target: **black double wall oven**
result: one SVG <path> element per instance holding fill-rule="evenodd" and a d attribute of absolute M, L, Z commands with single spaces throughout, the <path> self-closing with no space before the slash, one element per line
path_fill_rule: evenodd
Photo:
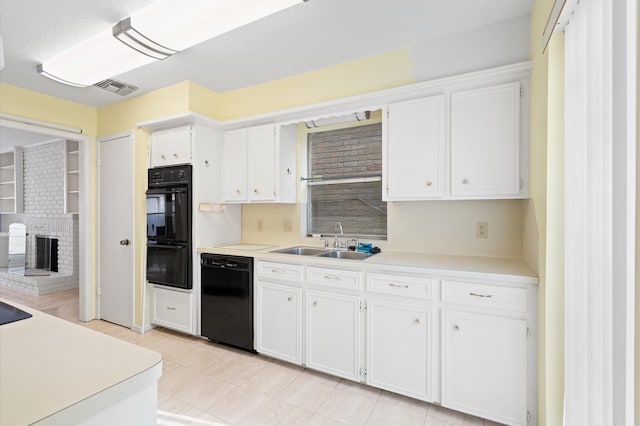
<path fill-rule="evenodd" d="M 159 284 L 184 289 L 192 289 L 192 188 L 192 165 L 187 165 L 153 168 L 148 170 L 148 189 L 146 193 L 147 228 L 147 265 L 146 269 L 147 279 L 150 283 Z"/>

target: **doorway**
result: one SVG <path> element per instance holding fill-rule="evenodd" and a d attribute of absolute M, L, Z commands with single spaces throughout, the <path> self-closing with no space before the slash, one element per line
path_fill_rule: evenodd
<path fill-rule="evenodd" d="M 78 320 L 85 322 L 94 319 L 92 308 L 94 300 L 94 293 L 92 284 L 91 263 L 90 253 L 91 249 L 91 238 L 90 219 L 88 215 L 90 211 L 90 199 L 87 195 L 90 187 L 90 144 L 91 138 L 82 134 L 82 130 L 50 123 L 42 122 L 5 114 L 0 114 L 0 130 L 3 134 L 6 130 L 14 135 L 21 134 L 20 140 L 23 146 L 56 139 L 78 142 L 78 161 L 80 170 L 87 171 L 79 174 L 78 187 L 78 232 L 79 246 L 78 259 L 79 263 Z M 6 141 L 10 139 L 2 138 Z"/>

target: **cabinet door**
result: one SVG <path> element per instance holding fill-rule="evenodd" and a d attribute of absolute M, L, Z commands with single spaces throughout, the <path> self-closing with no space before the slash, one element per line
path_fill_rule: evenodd
<path fill-rule="evenodd" d="M 271 201 L 275 200 L 276 193 L 275 188 L 276 143 L 275 136 L 275 127 L 272 123 L 268 125 L 258 126 L 247 129 L 248 172 L 248 196 L 250 201 Z"/>
<path fill-rule="evenodd" d="M 518 195 L 520 188 L 519 163 L 519 103 L 520 97 L 519 82 L 451 94 L 451 190 L 453 196 L 485 196 Z"/>
<path fill-rule="evenodd" d="M 223 193 L 225 201 L 238 202 L 247 200 L 247 153 L 246 128 L 229 131 L 224 134 L 223 149 Z"/>
<path fill-rule="evenodd" d="M 183 126 L 177 128 L 164 130 L 155 132 L 151 135 L 151 164 L 153 167 L 177 164 L 187 164 L 191 162 L 191 130 L 190 126 Z"/>
<path fill-rule="evenodd" d="M 258 282 L 258 299 L 257 348 L 258 352 L 300 365 L 301 361 L 301 333 L 302 311 L 302 289 L 263 282 Z"/>
<path fill-rule="evenodd" d="M 444 165 L 445 133 L 444 102 L 444 96 L 435 96 L 427 98 L 392 104 L 388 108 L 388 144 L 387 148 L 388 168 L 388 200 L 415 200 L 441 197 L 444 193 Z"/>
<path fill-rule="evenodd" d="M 425 308 L 406 304 L 395 304 L 380 300 L 369 299 L 367 306 L 368 321 L 367 326 L 368 337 L 367 342 L 367 383 L 371 385 L 426 401 L 430 401 L 430 373 L 431 327 L 430 315 Z"/>
<path fill-rule="evenodd" d="M 307 304 L 306 363 L 308 367 L 341 377 L 356 381 L 359 381 L 360 355 L 360 299 L 355 296 L 344 295 L 315 291 L 307 291 Z"/>
<path fill-rule="evenodd" d="M 513 425 L 526 425 L 527 411 L 526 377 L 527 372 L 526 355 L 526 321 L 457 311 L 442 310 L 442 405 L 457 410 L 465 412 L 502 423 Z"/>

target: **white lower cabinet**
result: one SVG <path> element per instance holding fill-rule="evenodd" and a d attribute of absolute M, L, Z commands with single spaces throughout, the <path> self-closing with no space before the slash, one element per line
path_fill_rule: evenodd
<path fill-rule="evenodd" d="M 442 405 L 446 407 L 510 425 L 527 425 L 527 325 L 525 320 L 507 318 L 483 314 L 450 310 L 442 310 Z"/>
<path fill-rule="evenodd" d="M 356 296 L 339 294 L 312 290 L 307 290 L 306 301 L 306 365 L 310 368 L 359 382 L 360 358 L 360 298 Z"/>
<path fill-rule="evenodd" d="M 191 334 L 194 334 L 193 319 L 193 294 L 190 292 L 177 291 L 153 286 L 151 293 L 152 314 L 151 323 L 157 325 Z"/>
<path fill-rule="evenodd" d="M 431 401 L 430 382 L 431 361 L 430 352 L 432 346 L 431 313 L 424 307 L 406 303 L 398 303 L 377 299 L 368 299 L 367 304 L 367 384 L 426 401 Z"/>
<path fill-rule="evenodd" d="M 257 324 L 257 348 L 258 352 L 299 365 L 303 362 L 301 356 L 302 342 L 302 289 L 266 282 L 258 281 L 257 294 L 258 319 Z"/>
<path fill-rule="evenodd" d="M 460 275 L 438 276 L 427 270 L 372 267 L 368 269 L 344 268 L 345 263 L 336 263 L 335 269 L 326 263 L 292 264 L 261 260 L 257 264 L 256 292 L 257 352 L 319 371 L 393 392 L 508 425 L 526 426 L 537 422 L 536 349 L 536 281 L 517 277 L 511 282 L 466 278 Z"/>

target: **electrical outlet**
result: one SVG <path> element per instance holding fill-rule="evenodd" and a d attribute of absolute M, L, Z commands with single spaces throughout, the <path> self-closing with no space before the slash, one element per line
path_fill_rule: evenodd
<path fill-rule="evenodd" d="M 284 220 L 283 223 L 283 231 L 286 232 L 292 232 L 292 221 L 290 220 Z"/>
<path fill-rule="evenodd" d="M 487 239 L 489 230 L 488 229 L 488 222 L 477 222 L 476 225 L 476 238 L 479 239 Z"/>
<path fill-rule="evenodd" d="M 258 219 L 257 222 L 257 230 L 258 232 L 262 232 L 263 228 L 263 221 L 262 219 Z"/>

